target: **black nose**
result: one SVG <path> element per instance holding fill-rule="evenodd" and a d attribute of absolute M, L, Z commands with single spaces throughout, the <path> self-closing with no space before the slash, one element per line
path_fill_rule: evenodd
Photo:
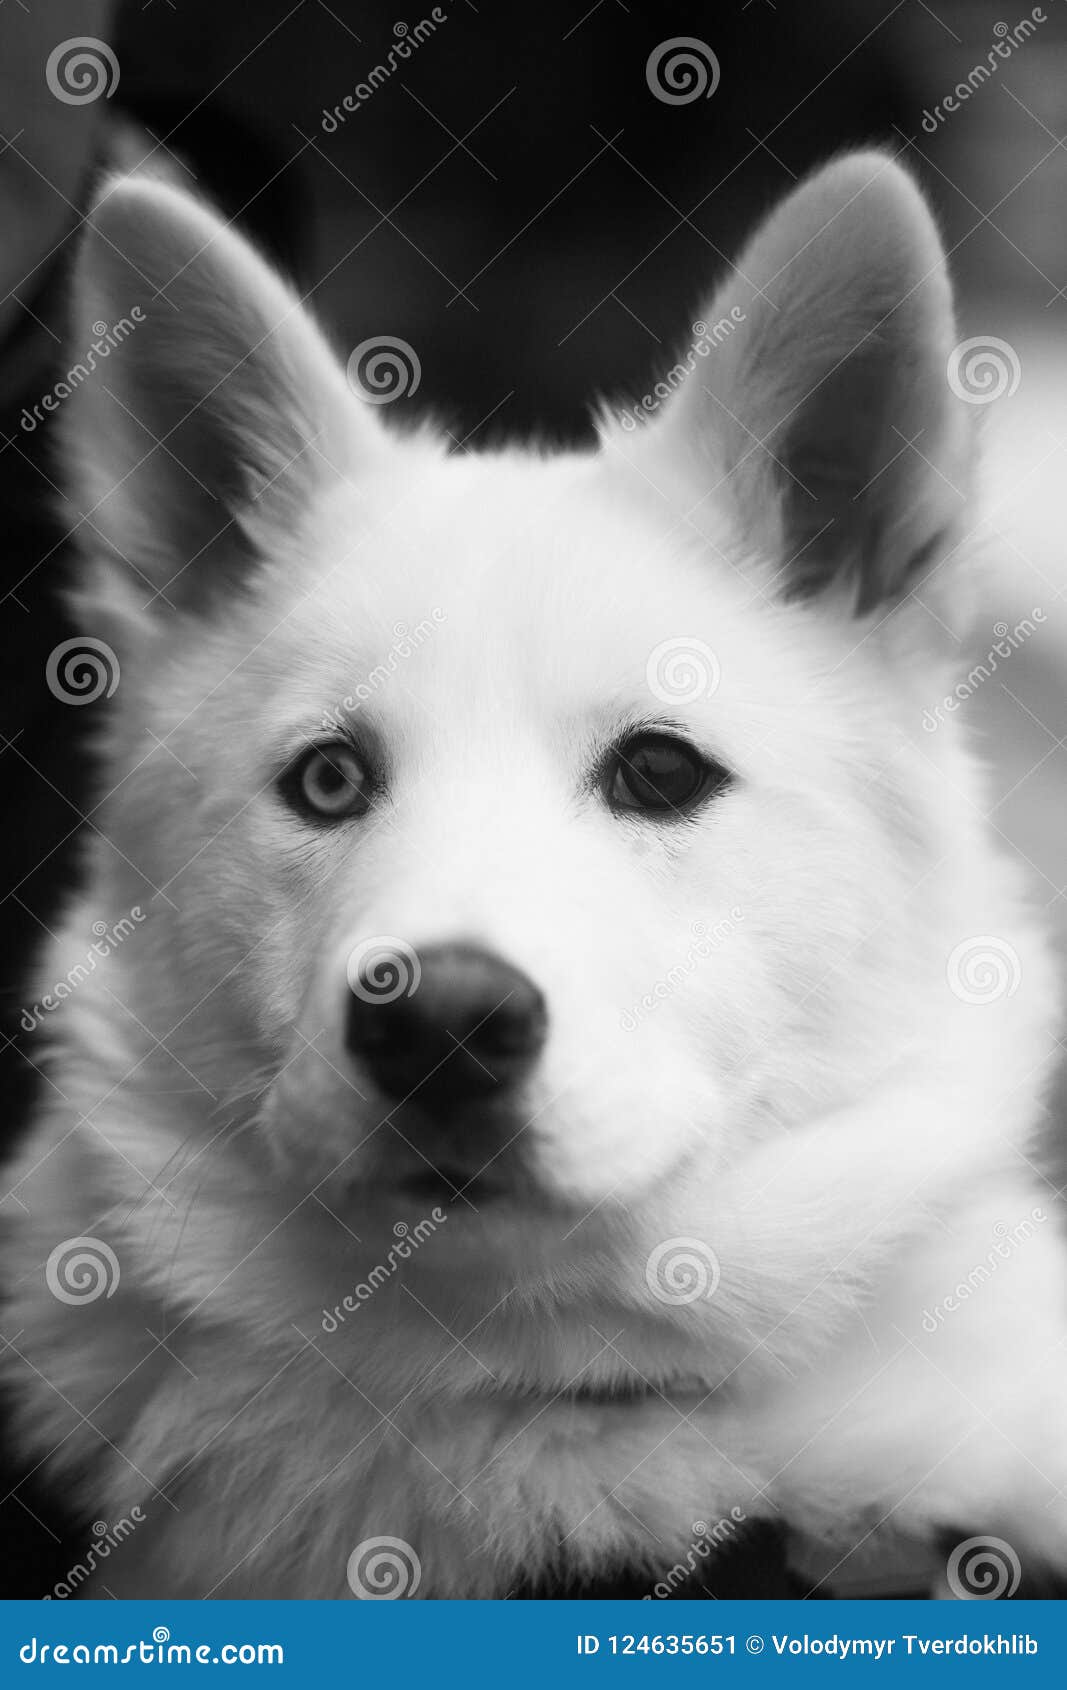
<path fill-rule="evenodd" d="M 346 1035 L 348 1047 L 387 1095 L 439 1113 L 518 1082 L 537 1056 L 546 1038 L 547 1014 L 543 994 L 525 974 L 497 956 L 474 945 L 449 944 L 418 952 L 416 970 L 410 957 L 396 956 L 394 968 L 379 952 L 372 968 L 351 978 Z M 413 988 L 397 992 L 397 979 Z"/>

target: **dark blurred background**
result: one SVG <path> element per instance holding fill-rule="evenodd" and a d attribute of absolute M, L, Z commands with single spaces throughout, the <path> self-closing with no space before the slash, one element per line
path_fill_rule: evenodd
<path fill-rule="evenodd" d="M 165 165 L 224 205 L 288 268 L 342 352 L 380 334 L 409 341 L 422 365 L 418 392 L 388 408 L 390 421 L 432 412 L 464 451 L 505 438 L 587 439 L 590 407 L 599 395 L 638 397 L 691 334 L 688 326 L 749 227 L 805 171 L 844 145 L 887 144 L 918 172 L 940 215 L 960 289 L 961 334 L 996 336 L 1015 348 L 1022 374 L 1017 390 L 982 411 L 986 490 L 979 531 L 990 569 L 973 650 L 991 648 L 993 624 L 1044 611 L 1041 627 L 964 706 L 994 766 L 994 827 L 1028 864 L 1035 895 L 1067 938 L 1066 572 L 1062 486 L 1067 478 L 1067 28 L 1063 0 L 1026 10 L 1020 0 L 729 0 L 700 4 L 544 0 L 527 8 L 448 0 L 427 36 L 361 106 L 331 128 L 322 121 L 433 9 L 401 0 L 270 0 L 222 5 L 201 0 L 38 0 L 30 9 L 10 0 L 0 11 L 0 565 L 3 578 L 3 766 L 7 821 L 0 843 L 5 1005 L 20 1003 L 27 952 L 53 917 L 88 804 L 85 759 L 71 733 L 90 726 L 93 710 L 65 711 L 44 686 L 45 657 L 67 630 L 55 592 L 72 565 L 48 424 L 28 434 L 18 420 L 71 361 L 63 347 L 64 279 L 93 181 L 108 154 Z M 68 1566 L 63 1503 L 37 1481 L 2 1475 L 1 1591 L 39 1596 Z M 109 42 L 121 74 L 110 96 L 70 105 L 53 97 L 44 68 L 56 44 L 82 34 Z M 712 96 L 669 104 L 651 91 L 645 69 L 656 47 L 692 36 L 713 52 L 720 74 Z M 9 1143 L 37 1078 L 14 1012 L 3 1067 Z M 1023 18 L 1034 30 L 948 113 L 942 102 Z"/>

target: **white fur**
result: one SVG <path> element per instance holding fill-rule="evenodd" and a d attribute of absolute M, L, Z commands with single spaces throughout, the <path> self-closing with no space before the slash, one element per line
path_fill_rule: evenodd
<path fill-rule="evenodd" d="M 119 649 L 123 680 L 107 708 L 103 805 L 86 852 L 85 884 L 41 970 L 62 977 L 92 934 L 140 904 L 149 917 L 50 1018 L 52 1085 L 12 1180 L 8 1378 L 17 1387 L 24 1447 L 96 1517 L 114 1521 L 139 1502 L 147 1521 L 101 1576 L 117 1595 L 347 1597 L 347 1556 L 368 1537 L 403 1538 L 421 1558 L 420 1597 L 505 1595 L 521 1576 L 647 1565 L 651 1583 L 685 1551 L 698 1519 L 778 1517 L 835 1559 L 871 1531 L 927 1540 L 943 1529 L 1004 1535 L 1024 1559 L 1067 1560 L 1064 1256 L 1059 1219 L 1033 1163 L 1059 1005 L 1043 935 L 983 826 L 983 781 L 954 724 L 924 736 L 923 706 L 949 689 L 950 661 L 938 622 L 908 591 L 908 560 L 929 544 L 923 598 L 956 621 L 967 589 L 954 565 L 968 522 L 966 430 L 943 377 L 952 314 L 936 231 L 909 178 L 875 153 L 836 162 L 776 212 L 707 316 L 743 299 L 747 321 L 651 424 L 629 436 L 607 425 L 595 454 L 450 456 L 429 436 L 397 440 L 351 395 L 310 321 L 257 257 L 203 208 L 162 184 L 118 180 L 101 201 L 81 260 L 77 320 L 119 315 L 151 282 L 168 285 L 107 376 L 71 404 L 72 495 L 106 539 L 78 591 L 85 630 Z M 550 1041 L 523 1097 L 520 1198 L 452 1203 L 446 1221 L 333 1333 L 322 1320 L 423 1216 L 394 1180 L 416 1161 L 342 1045 L 345 956 L 374 934 L 487 943 L 538 981 L 550 1007 Z M 834 556 L 821 590 L 796 599 L 788 474 L 833 478 L 842 435 L 811 400 L 843 368 L 902 440 L 924 429 L 923 450 L 853 467 L 874 597 L 857 618 L 859 555 Z M 363 821 L 311 836 L 278 803 L 273 778 L 398 640 L 430 617 L 434 626 L 358 710 L 388 749 L 389 798 Z M 618 818 L 587 784 L 593 754 L 635 718 L 670 721 L 734 773 L 734 786 L 683 827 Z M 70 1307 L 49 1292 L 43 1267 L 57 1242 L 84 1234 L 107 1241 L 122 1266 L 115 1295 Z M 722 1267 L 715 1295 L 675 1307 L 651 1297 L 644 1268 L 654 1248 L 677 1237 L 706 1242 Z M 986 1004 L 960 1002 L 945 977 L 955 947 L 984 933 L 1009 941 L 1021 963 L 1018 990 Z M 721 684 L 696 702 L 667 707 L 647 689 L 649 654 L 672 638 L 699 638 L 717 654 Z M 1037 1205 L 1051 1216 L 935 1334 L 921 1319 Z M 682 973 L 696 920 L 726 935 Z M 625 1012 L 668 976 L 674 986 L 630 1026 Z"/>

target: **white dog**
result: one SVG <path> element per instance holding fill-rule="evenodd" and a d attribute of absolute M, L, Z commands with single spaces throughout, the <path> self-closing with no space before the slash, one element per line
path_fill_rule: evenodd
<path fill-rule="evenodd" d="M 116 1596 L 506 1596 L 519 1584 L 639 1569 L 652 1589 L 740 1521 L 783 1521 L 829 1573 L 854 1549 L 994 1533 L 1014 1569 L 1067 1562 L 1067 1257 L 1048 1188 L 1033 1164 L 1059 1008 L 1044 937 L 983 824 L 983 782 L 952 721 L 925 735 L 923 710 L 951 684 L 950 638 L 969 614 L 970 412 L 945 374 L 956 338 L 943 250 L 919 190 L 886 155 L 844 156 L 798 187 L 758 232 L 707 312 L 705 335 L 624 423 L 604 418 L 595 452 L 450 454 L 432 434 L 390 435 L 282 280 L 206 207 L 162 182 L 113 179 L 95 209 L 78 265 L 73 343 L 140 306 L 138 326 L 65 404 L 68 483 L 89 544 L 76 595 L 82 630 L 116 658 L 84 885 L 42 967 L 42 990 L 117 931 L 45 1024 L 52 1086 L 12 1177 L 7 1364 L 24 1450 L 94 1518 L 137 1526 L 95 1576 Z"/>

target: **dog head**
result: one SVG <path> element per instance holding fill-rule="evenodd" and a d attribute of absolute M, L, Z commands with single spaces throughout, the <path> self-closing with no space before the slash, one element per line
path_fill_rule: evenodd
<path fill-rule="evenodd" d="M 714 1179 L 769 1134 L 861 1092 L 930 1037 L 926 985 L 943 977 L 942 882 L 932 874 L 945 825 L 939 771 L 915 750 L 939 633 L 912 590 L 941 571 L 963 503 L 967 446 L 945 369 L 954 331 L 943 253 L 922 196 L 892 160 L 874 153 L 843 158 L 800 186 L 760 229 L 657 391 L 616 420 L 604 413 L 597 450 L 546 456 L 523 450 L 452 452 L 426 432 L 402 439 L 384 427 L 373 389 L 347 377 L 300 302 L 232 228 L 173 187 L 129 178 L 110 183 L 94 211 L 77 274 L 77 325 L 140 318 L 73 398 L 65 443 L 93 565 L 78 593 L 83 629 L 112 643 L 122 662 L 107 741 L 106 866 L 117 907 L 149 901 L 152 929 L 124 958 L 137 1022 L 254 1130 L 245 1143 L 307 1185 L 459 1191 L 473 1207 L 542 1200 L 589 1208 L 646 1197 L 670 1178 Z"/>

